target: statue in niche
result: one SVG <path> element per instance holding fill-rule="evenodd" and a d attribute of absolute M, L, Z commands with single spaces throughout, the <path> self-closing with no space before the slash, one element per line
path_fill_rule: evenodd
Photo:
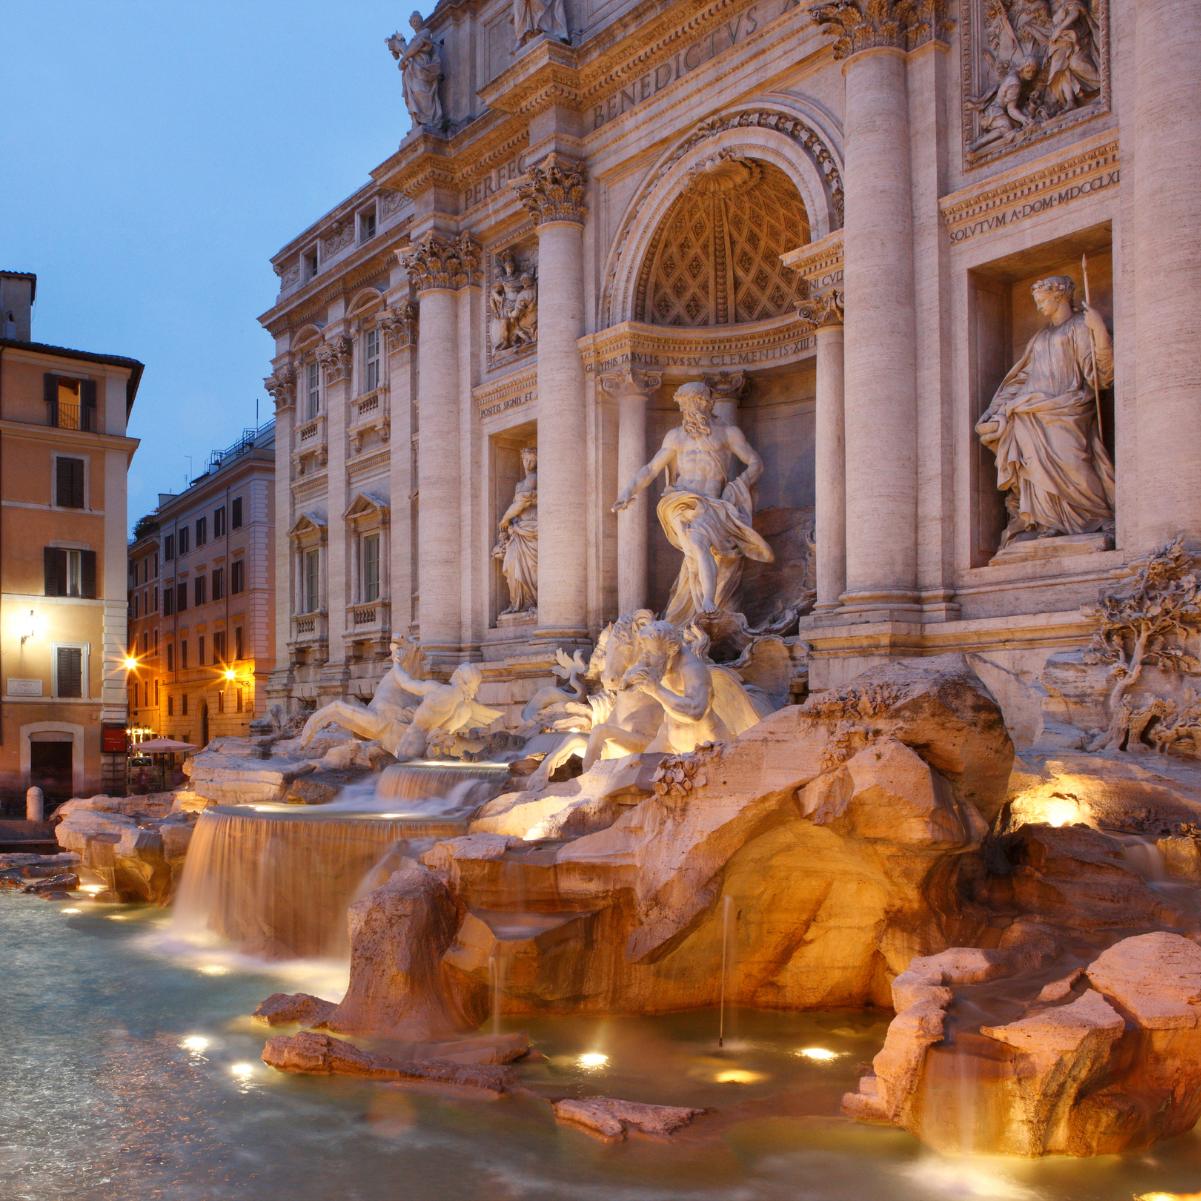
<path fill-rule="evenodd" d="M 409 43 L 399 32 L 385 40 L 402 74 L 403 93 L 406 106 L 414 127 L 440 125 L 443 118 L 442 108 L 438 94 L 438 85 L 443 73 L 435 43 L 420 13 L 414 12 L 409 19 L 415 34 Z"/>
<path fill-rule="evenodd" d="M 515 37 L 515 51 L 542 34 L 564 42 L 569 41 L 564 0 L 513 0 L 513 18 Z"/>
<path fill-rule="evenodd" d="M 1037 281 L 1031 289 L 1038 309 L 1051 323 L 1030 340 L 1023 355 L 1006 376 L 976 427 L 982 443 L 997 455 L 998 488 L 1006 494 L 1006 506 L 1010 519 L 1001 542 L 1001 549 L 1018 540 L 1114 530 L 1114 468 L 1102 440 L 1095 407 L 1095 389 L 1113 383 L 1112 339 L 1100 313 L 1086 303 L 1080 312 L 1073 310 L 1074 283 L 1069 277 L 1057 276 Z"/>
<path fill-rule="evenodd" d="M 1047 123 L 1098 98 L 1101 91 L 1101 30 L 1088 0 L 1014 0 L 985 0 L 983 58 L 986 72 L 979 82 L 994 84 L 978 95 L 964 97 L 968 109 L 980 113 L 979 133 L 968 145 L 968 154 L 1017 145 L 1037 133 Z"/>
<path fill-rule="evenodd" d="M 537 451 L 535 447 L 527 447 L 521 451 L 522 467 L 526 474 L 516 487 L 512 501 L 499 523 L 499 539 L 492 556 L 502 560 L 502 570 L 508 586 L 510 603 L 504 613 L 519 613 L 537 609 L 538 528 L 537 505 Z"/>
<path fill-rule="evenodd" d="M 519 271 L 515 255 L 511 249 L 506 249 L 500 256 L 503 273 L 493 286 L 490 298 L 490 334 L 493 351 L 518 350 L 535 342 L 537 337 L 537 288 L 532 271 Z"/>
<path fill-rule="evenodd" d="M 763 462 L 737 426 L 724 423 L 713 414 L 714 401 L 709 386 L 700 382 L 682 385 L 673 395 L 683 414 L 682 426 L 669 432 L 656 456 L 640 470 L 616 501 L 612 510 L 621 511 L 663 471 L 669 481 L 656 511 L 669 542 L 685 556 L 664 615 L 666 621 L 682 627 L 697 617 L 704 619 L 737 612 L 735 602 L 745 559 L 774 562 L 773 551 L 752 525 L 753 501 L 751 488 L 763 472 Z M 730 475 L 734 457 L 746 464 L 746 470 L 735 478 Z"/>

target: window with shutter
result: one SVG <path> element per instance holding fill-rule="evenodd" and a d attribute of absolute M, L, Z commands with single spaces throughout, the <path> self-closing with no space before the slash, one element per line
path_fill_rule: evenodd
<path fill-rule="evenodd" d="M 223 569 L 215 569 L 212 573 L 212 585 L 211 594 L 214 601 L 222 599 L 224 595 L 224 573 Z"/>
<path fill-rule="evenodd" d="M 242 498 L 234 498 L 231 504 L 231 528 L 236 529 L 242 527 L 243 521 Z"/>
<path fill-rule="evenodd" d="M 174 671 L 174 643 L 168 642 L 166 645 L 166 670 L 170 672 Z"/>
<path fill-rule="evenodd" d="M 194 594 L 194 605 L 198 607 L 206 603 L 207 584 L 207 580 L 205 576 L 197 576 L 194 580 L 193 584 Z"/>
<path fill-rule="evenodd" d="M 173 615 L 175 595 L 174 590 L 169 586 L 164 589 L 163 596 L 163 612 L 164 616 L 168 616 Z"/>
<path fill-rule="evenodd" d="M 189 552 L 189 528 L 185 526 L 178 531 L 178 552 L 181 557 Z"/>
<path fill-rule="evenodd" d="M 175 538 L 173 534 L 165 536 L 164 543 L 163 556 L 165 561 L 172 561 L 175 557 Z"/>
<path fill-rule="evenodd" d="M 66 564 L 66 552 L 57 548 L 48 547 L 44 549 L 44 592 L 46 596 L 65 596 Z"/>
<path fill-rule="evenodd" d="M 84 461 L 80 459 L 61 457 L 56 457 L 56 505 L 60 507 L 80 509 L 84 508 Z"/>
<path fill-rule="evenodd" d="M 182 582 L 177 585 L 176 606 L 177 611 L 181 613 L 187 610 L 187 587 L 186 582 Z"/>
<path fill-rule="evenodd" d="M 231 572 L 230 591 L 231 595 L 236 595 L 241 593 L 244 588 L 244 561 L 241 559 L 235 559 L 231 565 Z"/>
<path fill-rule="evenodd" d="M 216 538 L 224 535 L 226 531 L 226 511 L 223 505 L 214 510 L 214 514 L 213 533 Z"/>
<path fill-rule="evenodd" d="M 84 598 L 97 599 L 97 585 L 96 552 L 92 551 L 72 552 L 79 555 L 80 567 L 80 590 L 78 594 Z"/>
<path fill-rule="evenodd" d="M 81 381 L 80 391 L 81 409 L 80 429 L 90 432 L 97 432 L 98 428 L 97 415 L 97 389 L 96 380 L 88 380 Z"/>
<path fill-rule="evenodd" d="M 188 642 L 186 638 L 182 638 L 179 645 L 180 659 L 180 670 L 187 670 L 189 665 L 188 646 Z"/>
<path fill-rule="evenodd" d="M 234 633 L 235 659 L 240 660 L 244 657 L 243 652 L 243 628 L 240 626 L 236 626 Z"/>
<path fill-rule="evenodd" d="M 197 518 L 195 525 L 196 534 L 195 541 L 196 548 L 207 544 L 207 518 Z"/>
<path fill-rule="evenodd" d="M 171 718 L 174 714 L 174 700 L 173 696 L 169 694 L 167 698 L 167 716 Z"/>
<path fill-rule="evenodd" d="M 188 716 L 188 695 L 185 693 L 181 695 L 181 716 Z"/>
<path fill-rule="evenodd" d="M 197 661 L 197 666 L 203 666 L 205 662 L 205 636 L 199 635 L 197 641 L 198 648 Z"/>
<path fill-rule="evenodd" d="M 82 697 L 82 647 L 58 647 L 57 652 L 57 686 L 56 695 L 65 698 L 75 698 Z"/>

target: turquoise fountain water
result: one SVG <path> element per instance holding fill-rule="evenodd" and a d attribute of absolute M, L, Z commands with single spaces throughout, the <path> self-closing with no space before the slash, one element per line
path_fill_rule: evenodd
<path fill-rule="evenodd" d="M 967 1198 L 1024 1201 L 1123 1201 L 1154 1190 L 1189 1193 L 1201 1183 L 1201 1138 L 1194 1133 L 1139 1154 L 1088 1161 L 1019 1161 L 936 1158 L 901 1131 L 851 1123 L 837 1116 L 839 1097 L 879 1047 L 887 1021 L 883 1014 L 738 1012 L 720 1052 L 715 1010 L 653 1018 L 564 1019 L 503 1022 L 505 1028 L 525 1028 L 544 1059 L 519 1069 L 532 1087 L 557 1096 L 598 1094 L 716 1109 L 670 1145 L 636 1141 L 607 1146 L 553 1121 L 546 1104 L 534 1100 L 472 1101 L 340 1078 L 284 1076 L 258 1060 L 267 1031 L 244 1016 L 273 990 L 328 990 L 332 981 L 306 978 L 304 963 L 284 970 L 198 956 L 176 958 L 159 950 L 169 917 L 160 910 L 96 906 L 85 900 L 51 903 L 18 894 L 0 895 L 3 1006 L 7 1031 L 0 1105 L 0 1195 L 7 1201 L 232 1201 L 373 1201 L 393 1197 L 414 1201 L 935 1201 Z"/>

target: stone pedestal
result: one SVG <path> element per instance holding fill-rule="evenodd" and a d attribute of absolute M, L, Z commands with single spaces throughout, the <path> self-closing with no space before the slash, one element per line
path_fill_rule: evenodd
<path fill-rule="evenodd" d="M 1130 216 L 1134 226 L 1135 369 L 1137 476 L 1134 488 L 1124 491 L 1139 507 L 1138 542 L 1146 550 L 1184 534 L 1192 540 L 1201 536 L 1201 492 L 1196 479 L 1196 466 L 1201 460 L 1201 376 L 1198 372 L 1196 338 L 1201 322 L 1201 217 L 1196 200 L 1196 184 L 1201 175 L 1201 92 L 1194 84 L 1201 74 L 1201 6 L 1193 0 L 1157 0 L 1135 6 L 1134 161 L 1130 178 L 1134 193 Z M 1131 336 L 1118 328 L 1117 339 Z M 1125 381 L 1118 376 L 1119 396 Z"/>

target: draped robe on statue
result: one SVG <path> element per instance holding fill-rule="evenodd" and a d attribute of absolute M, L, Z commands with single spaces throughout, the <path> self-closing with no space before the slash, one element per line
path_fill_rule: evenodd
<path fill-rule="evenodd" d="M 736 596 L 742 576 L 744 557 L 768 563 L 775 558 L 768 544 L 752 527 L 753 504 L 749 485 L 741 475 L 725 485 L 720 498 L 711 498 L 673 486 L 667 488 L 657 506 L 657 514 L 670 543 L 685 556 L 670 595 L 664 616 L 665 620 L 680 626 L 686 625 L 700 610 L 703 591 L 693 548 L 681 542 L 681 531 L 701 530 L 713 548 L 718 572 L 718 583 L 714 598 L 717 610 L 737 611 Z M 723 476 L 728 468 L 723 464 Z"/>
<path fill-rule="evenodd" d="M 538 539 L 538 518 L 536 502 L 510 521 L 499 545 L 503 554 L 502 569 L 510 594 L 510 612 L 519 612 L 537 608 Z M 536 483 L 527 488 L 524 483 L 518 485 L 515 494 L 515 502 L 524 494 L 536 490 Z"/>
<path fill-rule="evenodd" d="M 1098 428 L 1095 409 L 1093 352 L 1084 315 L 1079 312 L 1061 324 L 1040 330 L 1030 341 L 1021 359 L 1007 374 L 977 429 L 983 444 L 996 454 L 999 489 L 1016 496 L 1016 514 L 1011 500 L 1011 518 L 1002 546 L 1027 529 L 1072 534 L 1098 531 L 1113 521 L 1114 469 Z M 1099 383 L 1103 387 L 1113 382 L 1113 349 L 1098 350 Z"/>

